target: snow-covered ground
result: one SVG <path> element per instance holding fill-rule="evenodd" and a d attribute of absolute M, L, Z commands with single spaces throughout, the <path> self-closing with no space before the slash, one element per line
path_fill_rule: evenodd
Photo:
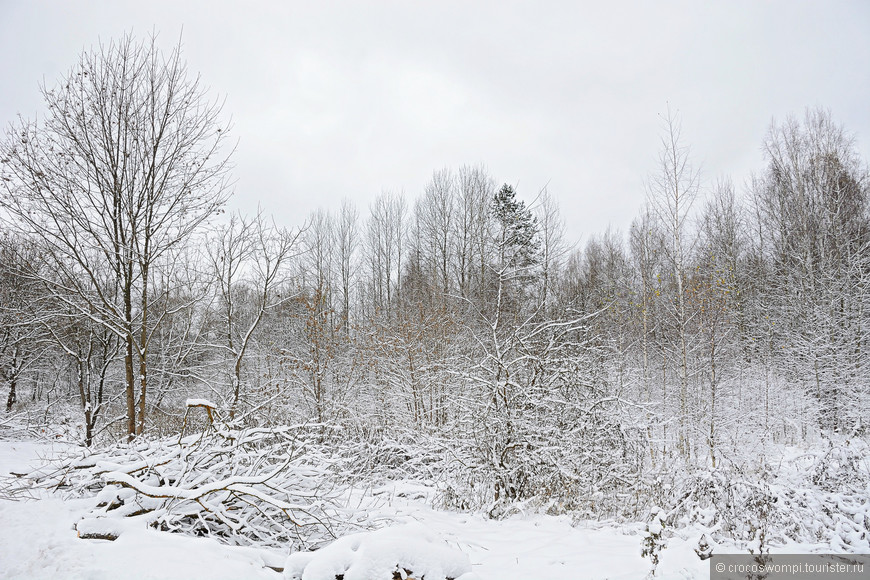
<path fill-rule="evenodd" d="M 641 528 L 638 524 L 624 525 L 590 522 L 572 523 L 568 516 L 518 515 L 498 522 L 475 514 L 436 511 L 427 506 L 426 488 L 399 483 L 371 491 L 376 502 L 368 507 L 370 519 L 407 526 L 367 541 L 380 550 L 393 543 L 400 552 L 406 546 L 422 544 L 430 553 L 442 551 L 448 560 L 464 553 L 473 572 L 465 577 L 483 580 L 517 580 L 637 579 L 649 573 L 649 561 L 641 557 Z M 94 505 L 93 497 L 66 501 L 44 493 L 42 498 L 18 501 L 0 500 L 0 578 L 44 579 L 175 579 L 283 579 L 285 575 L 269 567 L 284 568 L 288 553 L 225 546 L 214 540 L 160 532 L 130 523 L 116 541 L 78 539 L 74 526 Z M 701 561 L 694 552 L 699 535 L 686 530 L 680 537 L 671 537 L 661 556 L 657 577 L 678 579 L 709 578 L 708 561 Z M 24 471 L 62 448 L 60 444 L 0 441 L 0 477 Z M 331 558 L 348 558 L 361 543 L 346 541 L 333 549 Z M 291 559 L 300 571 L 310 557 Z M 803 551 L 808 547 L 790 546 L 791 551 Z"/>

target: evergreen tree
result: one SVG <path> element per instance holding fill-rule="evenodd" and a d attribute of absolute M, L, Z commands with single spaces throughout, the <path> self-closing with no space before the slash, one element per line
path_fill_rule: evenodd
<path fill-rule="evenodd" d="M 528 278 L 532 270 L 540 261 L 540 241 L 538 237 L 538 224 L 536 218 L 523 201 L 517 199 L 515 190 L 509 184 L 504 184 L 493 199 L 492 212 L 497 224 L 497 238 L 499 263 L 497 267 L 500 276 L 504 275 Z"/>

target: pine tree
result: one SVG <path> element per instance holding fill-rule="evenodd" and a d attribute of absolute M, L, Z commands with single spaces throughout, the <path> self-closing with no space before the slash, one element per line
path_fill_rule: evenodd
<path fill-rule="evenodd" d="M 517 200 L 515 190 L 509 184 L 504 184 L 496 194 L 493 200 L 492 211 L 497 223 L 497 242 L 499 250 L 499 270 L 526 278 L 534 266 L 539 263 L 540 241 L 538 237 L 538 226 L 537 219 L 521 200 Z"/>

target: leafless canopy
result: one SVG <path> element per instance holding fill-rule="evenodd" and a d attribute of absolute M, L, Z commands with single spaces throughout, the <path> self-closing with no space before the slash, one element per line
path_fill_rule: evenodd
<path fill-rule="evenodd" d="M 65 307 L 110 329 L 126 342 L 128 432 L 143 430 L 149 335 L 161 318 L 149 302 L 149 281 L 158 265 L 171 263 L 171 254 L 206 220 L 218 211 L 229 195 L 229 152 L 225 144 L 228 126 L 220 124 L 221 102 L 207 100 L 198 77 L 190 77 L 182 60 L 180 43 L 166 56 L 158 48 L 155 36 L 141 43 L 130 35 L 83 53 L 78 64 L 53 87 L 43 86 L 41 90 L 49 112 L 43 122 L 22 120 L 10 128 L 0 150 L 2 165 L 2 202 L 19 234 L 39 239 L 49 266 L 40 277 Z M 135 383 L 140 384 L 138 425 L 135 418 Z"/>

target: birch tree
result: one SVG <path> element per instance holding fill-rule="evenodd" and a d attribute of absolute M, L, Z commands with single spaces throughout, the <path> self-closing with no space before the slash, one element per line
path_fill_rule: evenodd
<path fill-rule="evenodd" d="M 657 172 L 651 175 L 648 184 L 648 201 L 668 238 L 666 257 L 671 271 L 672 280 L 669 313 L 675 333 L 675 350 L 679 390 L 679 443 L 682 453 L 687 456 L 689 452 L 688 430 L 689 412 L 688 404 L 689 388 L 689 313 L 686 302 L 687 256 L 691 246 L 688 228 L 690 211 L 699 191 L 699 172 L 691 165 L 690 150 L 681 140 L 681 128 L 678 117 L 669 108 L 663 120 L 663 131 Z"/>
<path fill-rule="evenodd" d="M 818 402 L 818 426 L 825 429 L 853 428 L 862 411 L 850 408 L 866 381 L 867 297 L 867 272 L 870 261 L 870 225 L 867 172 L 857 153 L 853 139 L 824 110 L 808 110 L 802 121 L 792 116 L 781 123 L 772 124 L 764 144 L 768 165 L 765 176 L 756 183 L 764 236 L 767 240 L 772 270 L 771 288 L 778 325 L 777 340 L 786 356 L 784 371 L 803 384 Z"/>
<path fill-rule="evenodd" d="M 703 395 L 705 415 L 709 420 L 703 429 L 712 466 L 716 466 L 721 438 L 719 418 L 726 416 L 719 411 L 725 407 L 723 388 L 727 383 L 726 376 L 733 375 L 741 363 L 739 344 L 740 302 L 739 271 L 742 265 L 742 249 L 747 245 L 743 237 L 744 224 L 736 203 L 733 187 L 730 181 L 723 181 L 718 184 L 703 211 L 695 284 L 696 305 L 701 309 L 698 316 L 707 390 Z"/>
<path fill-rule="evenodd" d="M 337 292 L 340 305 L 339 320 L 345 335 L 349 335 L 350 331 L 351 311 L 352 298 L 357 279 L 359 269 L 357 260 L 359 239 L 359 213 L 356 207 L 348 200 L 343 200 L 338 216 L 335 221 L 335 264 L 338 286 Z"/>

